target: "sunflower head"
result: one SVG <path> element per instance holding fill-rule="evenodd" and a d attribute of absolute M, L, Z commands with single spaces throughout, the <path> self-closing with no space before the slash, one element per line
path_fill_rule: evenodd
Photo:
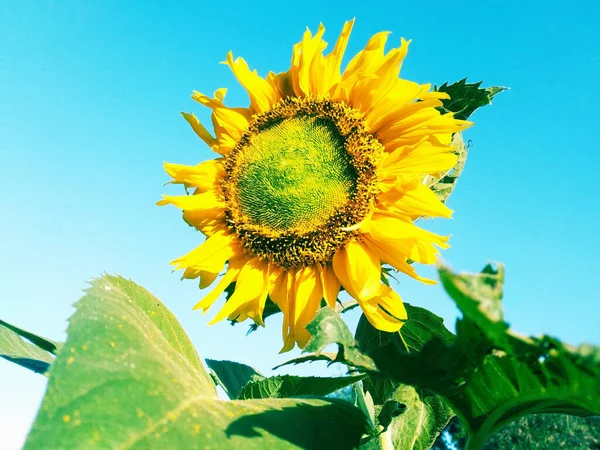
<path fill-rule="evenodd" d="M 212 98 L 195 91 L 192 98 L 211 109 L 214 136 L 191 114 L 183 114 L 198 136 L 220 156 L 192 167 L 166 163 L 165 168 L 174 181 L 194 190 L 193 196 L 165 196 L 158 204 L 172 204 L 182 209 L 185 221 L 208 236 L 203 244 L 172 263 L 184 272 L 184 278 L 200 278 L 200 288 L 207 288 L 223 273 L 213 290 L 195 306 L 206 312 L 229 285 L 235 282 L 235 290 L 212 322 L 226 318 L 239 321 L 249 318 L 261 326 L 267 296 L 283 311 L 283 350 L 305 346 L 310 336 L 305 327 L 324 303 L 334 307 L 341 288 L 358 301 L 371 325 L 383 331 L 397 331 L 407 318 L 401 298 L 381 281 L 382 263 L 428 284 L 433 282 L 418 276 L 410 262 L 430 264 L 436 261 L 438 249 L 447 247 L 447 239 L 421 229 L 413 223 L 420 217 L 450 217 L 451 212 L 422 181 L 429 176 L 437 176 L 451 169 L 456 161 L 456 150 L 451 144 L 452 135 L 471 125 L 438 110 L 447 94 L 431 91 L 429 87 L 398 78 L 408 43 L 402 39 L 400 47 L 384 52 L 387 33 L 377 33 L 341 72 L 341 63 L 353 23 L 347 21 L 332 51 L 324 56 L 323 25 L 314 36 L 307 30 L 292 52 L 291 68 L 286 72 L 261 77 L 241 59 L 228 54 L 227 63 L 250 97 L 250 106 L 233 108 L 224 105 L 225 89 L 217 90 Z"/>

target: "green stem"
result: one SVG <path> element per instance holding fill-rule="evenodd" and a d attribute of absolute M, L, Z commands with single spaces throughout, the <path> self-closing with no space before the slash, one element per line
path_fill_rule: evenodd
<path fill-rule="evenodd" d="M 394 450 L 394 447 L 392 439 L 391 431 L 391 427 L 387 427 L 389 428 L 384 432 L 380 434 L 378 440 L 379 438 L 380 449 L 383 450 Z"/>
<path fill-rule="evenodd" d="M 475 433 L 473 434 L 469 434 L 467 441 L 465 450 L 481 450 L 483 447 L 487 438 L 487 436 L 479 433 Z M 482 439 L 483 436 L 483 441 Z"/>

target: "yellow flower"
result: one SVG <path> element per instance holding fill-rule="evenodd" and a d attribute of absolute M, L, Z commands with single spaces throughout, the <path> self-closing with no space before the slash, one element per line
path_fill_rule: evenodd
<path fill-rule="evenodd" d="M 413 222 L 420 217 L 451 217 L 451 212 L 422 181 L 426 176 L 447 172 L 456 163 L 455 149 L 450 145 L 452 134 L 472 125 L 437 110 L 446 94 L 430 91 L 430 87 L 398 78 L 409 42 L 401 40 L 401 46 L 384 53 L 387 33 L 377 33 L 340 73 L 341 62 L 354 21 L 346 23 L 332 51 L 324 56 L 323 25 L 313 37 L 308 29 L 293 50 L 291 67 L 287 72 L 260 77 L 243 59 L 228 54 L 226 62 L 251 98 L 248 108 L 232 108 L 224 105 L 225 89 L 218 89 L 212 98 L 195 91 L 192 98 L 211 109 L 214 136 L 191 114 L 183 114 L 196 133 L 220 157 L 194 166 L 164 164 L 173 181 L 194 189 L 193 196 L 164 196 L 159 205 L 172 204 L 182 209 L 184 220 L 207 236 L 206 241 L 186 255 L 171 262 L 178 269 L 185 269 L 184 278 L 200 278 L 201 289 L 213 284 L 225 268 L 225 272 L 212 291 L 194 307 L 206 312 L 233 281 L 236 289 L 211 323 L 227 318 L 239 321 L 249 318 L 260 326 L 267 295 L 283 312 L 283 351 L 306 345 L 310 337 L 306 327 L 323 303 L 334 306 L 341 287 L 357 300 L 372 326 L 385 331 L 398 331 L 407 317 L 400 296 L 380 281 L 383 263 L 426 283 L 434 282 L 419 277 L 408 260 L 431 265 L 437 259 L 438 248 L 448 248 L 447 239 L 417 227 Z"/>

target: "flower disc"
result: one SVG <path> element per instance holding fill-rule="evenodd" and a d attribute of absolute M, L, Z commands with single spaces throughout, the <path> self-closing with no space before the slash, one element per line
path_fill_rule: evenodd
<path fill-rule="evenodd" d="M 224 185 L 224 195 L 229 205 L 229 226 L 237 233 L 248 252 L 286 268 L 302 267 L 318 262 L 330 261 L 335 251 L 341 248 L 354 234 L 350 229 L 365 218 L 375 193 L 376 163 L 383 153 L 383 146 L 365 129 L 362 114 L 342 103 L 320 98 L 286 99 L 267 113 L 255 117 L 254 121 L 227 158 L 226 163 L 227 176 Z"/>
<path fill-rule="evenodd" d="M 249 218 L 249 223 L 262 226 L 274 232 L 297 231 L 301 233 L 323 224 L 340 208 L 346 205 L 356 189 L 356 173 L 344 148 L 344 141 L 333 123 L 329 120 L 307 116 L 284 119 L 267 127 L 251 138 L 249 143 L 238 156 L 237 199 L 241 214 Z"/>

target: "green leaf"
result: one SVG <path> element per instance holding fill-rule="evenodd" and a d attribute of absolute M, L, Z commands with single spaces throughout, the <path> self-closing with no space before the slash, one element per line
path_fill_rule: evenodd
<path fill-rule="evenodd" d="M 101 290 L 95 290 L 100 302 L 106 296 L 111 297 L 110 291 L 116 289 L 145 314 L 157 328 L 173 349 L 186 359 L 193 367 L 197 368 L 207 386 L 212 385 L 212 381 L 210 377 L 203 367 L 200 359 L 193 345 L 187 336 L 184 330 L 171 311 L 162 304 L 162 302 L 144 288 L 131 281 L 119 276 L 104 275 L 100 282 L 103 285 L 106 292 L 102 294 Z"/>
<path fill-rule="evenodd" d="M 5 327 L 22 337 L 41 349 L 53 354 L 56 354 L 57 350 L 60 348 L 61 344 L 59 343 L 32 333 L 17 327 L 6 322 L 0 319 L 0 327 Z"/>
<path fill-rule="evenodd" d="M 23 339 L 22 335 L 36 336 L 0 320 L 0 357 L 40 374 L 45 374 L 55 358 L 51 354 L 30 342 L 29 340 Z M 41 340 L 44 339 L 37 337 Z"/>
<path fill-rule="evenodd" d="M 262 374 L 253 368 L 247 365 L 230 361 L 222 361 L 206 359 L 207 366 L 213 371 L 218 383 L 226 392 L 230 399 L 237 399 L 243 387 L 252 381 L 261 380 L 265 378 Z"/>
<path fill-rule="evenodd" d="M 466 79 L 449 85 L 445 83 L 435 90 L 448 93 L 451 99 L 442 99 L 443 106 L 438 109 L 443 113 L 453 112 L 455 118 L 465 120 L 477 109 L 482 106 L 489 105 L 495 95 L 507 89 L 503 87 L 480 88 L 481 82 L 472 84 L 466 83 Z M 464 168 L 468 154 L 468 147 L 464 142 L 461 133 L 455 133 L 452 142 L 457 157 L 457 162 L 451 170 L 438 176 L 429 175 L 424 179 L 424 184 L 431 188 L 438 198 L 444 203 L 452 193 L 456 185 L 458 179 Z"/>
<path fill-rule="evenodd" d="M 304 377 L 288 375 L 276 376 L 250 382 L 243 387 L 238 397 L 240 399 L 281 398 L 307 396 L 325 396 L 361 380 L 366 376 L 362 375 L 343 377 Z"/>
<path fill-rule="evenodd" d="M 487 266 L 481 274 L 456 274 L 444 267 L 439 269 L 442 282 L 465 316 L 457 322 L 457 336 L 452 340 L 431 313 L 421 311 L 425 327 L 419 331 L 411 321 L 411 308 L 407 308 L 409 320 L 399 333 L 385 333 L 374 329 L 362 318 L 357 334 L 360 346 L 374 361 L 380 371 L 397 382 L 409 384 L 422 389 L 428 389 L 446 399 L 465 424 L 470 434 L 469 448 L 479 448 L 492 431 L 521 416 L 531 413 L 559 412 L 580 415 L 600 414 L 600 368 L 597 349 L 587 345 L 576 349 L 547 336 L 541 338 L 521 337 L 510 330 L 504 320 L 501 306 L 503 270 Z"/>
<path fill-rule="evenodd" d="M 76 306 L 78 310 L 70 320 L 67 339 L 51 368 L 47 392 L 26 444 L 25 449 L 87 448 L 154 449 L 177 448 L 193 449 L 210 447 L 222 449 L 255 448 L 351 448 L 357 445 L 367 424 L 362 411 L 346 402 L 323 399 L 281 399 L 230 401 L 219 400 L 210 376 L 202 366 L 187 337 L 176 322 L 170 322 L 171 315 L 159 301 L 145 290 L 119 277 L 104 277 L 96 281 Z"/>
<path fill-rule="evenodd" d="M 379 423 L 385 430 L 379 441 L 390 440 L 396 449 L 429 449 L 454 414 L 442 398 L 427 390 L 414 388 L 381 375 L 372 374 L 362 382 L 365 389 L 370 395 L 375 405 Z M 453 344 L 455 336 L 444 327 L 442 319 L 429 311 L 406 303 L 408 319 L 399 333 L 383 333 L 373 328 L 363 316 L 359 322 L 356 335 L 360 350 L 368 354 L 373 351 L 380 365 L 385 367 L 379 360 L 379 355 L 389 353 L 395 358 L 398 351 L 410 358 L 395 362 L 401 365 L 407 365 L 407 371 L 414 370 L 413 379 L 419 379 L 430 377 L 432 363 L 419 367 L 411 366 L 416 358 L 409 357 L 411 353 L 419 352 L 427 342 L 434 340 L 444 346 Z M 397 414 L 399 404 L 404 406 L 403 414 Z M 388 415 L 390 411 L 396 414 Z"/>
<path fill-rule="evenodd" d="M 376 366 L 370 358 L 362 352 L 358 350 L 357 344 L 345 322 L 336 311 L 326 305 L 320 309 L 313 320 L 306 327 L 312 337 L 303 351 L 310 353 L 285 362 L 274 369 L 291 364 L 298 364 L 303 362 L 322 361 L 326 361 L 330 363 L 339 362 L 366 371 L 377 371 Z M 332 344 L 337 344 L 338 349 L 337 353 L 326 351 L 325 348 Z"/>
<path fill-rule="evenodd" d="M 414 306 L 408 303 L 404 303 L 407 313 L 408 319 L 399 332 L 399 336 L 402 342 L 402 345 L 408 353 L 421 350 L 426 343 L 433 339 L 437 339 L 447 345 L 451 345 L 455 341 L 455 336 L 444 326 L 442 318 L 423 308 Z M 356 333 L 356 337 L 360 350 L 368 354 L 371 349 L 380 347 L 390 342 L 392 333 L 381 333 L 374 329 L 368 322 L 363 315 L 359 322 Z"/>
<path fill-rule="evenodd" d="M 453 112 L 456 119 L 467 120 L 473 112 L 480 107 L 485 106 L 491 103 L 494 96 L 503 91 L 508 90 L 508 88 L 504 87 L 495 86 L 487 88 L 481 88 L 481 81 L 477 83 L 467 83 L 466 78 L 452 84 L 445 83 L 439 87 L 434 87 L 434 90 L 447 93 L 451 98 L 442 100 L 443 105 L 440 109 L 444 112 Z"/>
<path fill-rule="evenodd" d="M 280 368 L 291 364 L 296 365 L 306 362 L 324 361 L 328 363 L 328 365 L 337 362 L 345 362 L 335 360 L 338 356 L 338 352 L 326 352 L 322 351 L 318 353 L 308 353 L 284 362 L 274 367 L 273 370 L 276 370 Z"/>
<path fill-rule="evenodd" d="M 394 394 L 393 399 L 405 407 L 405 411 L 391 419 L 388 429 L 391 434 L 395 450 L 402 450 L 430 449 L 433 444 L 454 414 L 450 408 L 441 397 L 432 393 L 406 385 L 400 385 Z"/>
<path fill-rule="evenodd" d="M 355 397 L 355 403 L 357 407 L 359 407 L 368 418 L 370 427 L 374 428 L 376 423 L 375 412 L 375 407 L 373 399 L 370 393 L 364 390 L 363 389 L 361 383 L 357 383 L 353 385 L 353 389 Z"/>
<path fill-rule="evenodd" d="M 535 351 L 535 343 L 532 339 L 518 335 L 509 329 L 509 325 L 504 320 L 502 301 L 504 278 L 504 266 L 498 263 L 496 268 L 491 264 L 486 265 L 480 274 L 467 273 L 455 274 L 449 267 L 439 264 L 438 271 L 442 283 L 446 291 L 456 303 L 466 319 L 473 322 L 476 326 L 496 348 L 504 350 L 516 356 L 521 356 L 530 352 L 537 352 L 539 357 L 539 350 Z"/>
<path fill-rule="evenodd" d="M 451 170 L 438 176 L 431 175 L 427 175 L 423 183 L 431 189 L 436 195 L 440 201 L 445 202 L 452 193 L 456 186 L 457 181 L 463 170 L 464 169 L 469 150 L 467 145 L 465 145 L 461 133 L 455 133 L 452 139 L 452 144 L 454 147 L 454 153 L 458 156 L 457 161 Z"/>
<path fill-rule="evenodd" d="M 371 357 L 380 371 L 399 382 L 421 387 L 435 392 L 459 384 L 474 368 L 473 360 L 476 349 L 478 354 L 486 354 L 490 347 L 486 345 L 481 348 L 481 344 L 477 344 L 480 335 L 470 336 L 472 346 L 468 352 L 464 352 L 461 347 L 455 346 L 456 337 L 446 329 L 441 318 L 427 310 L 405 303 L 408 319 L 398 333 L 388 333 L 377 330 L 362 315 L 356 332 L 359 349 Z M 377 404 L 390 396 L 396 386 L 390 381 L 389 386 L 378 386 L 381 391 L 378 399 L 376 392 L 371 392 Z"/>

